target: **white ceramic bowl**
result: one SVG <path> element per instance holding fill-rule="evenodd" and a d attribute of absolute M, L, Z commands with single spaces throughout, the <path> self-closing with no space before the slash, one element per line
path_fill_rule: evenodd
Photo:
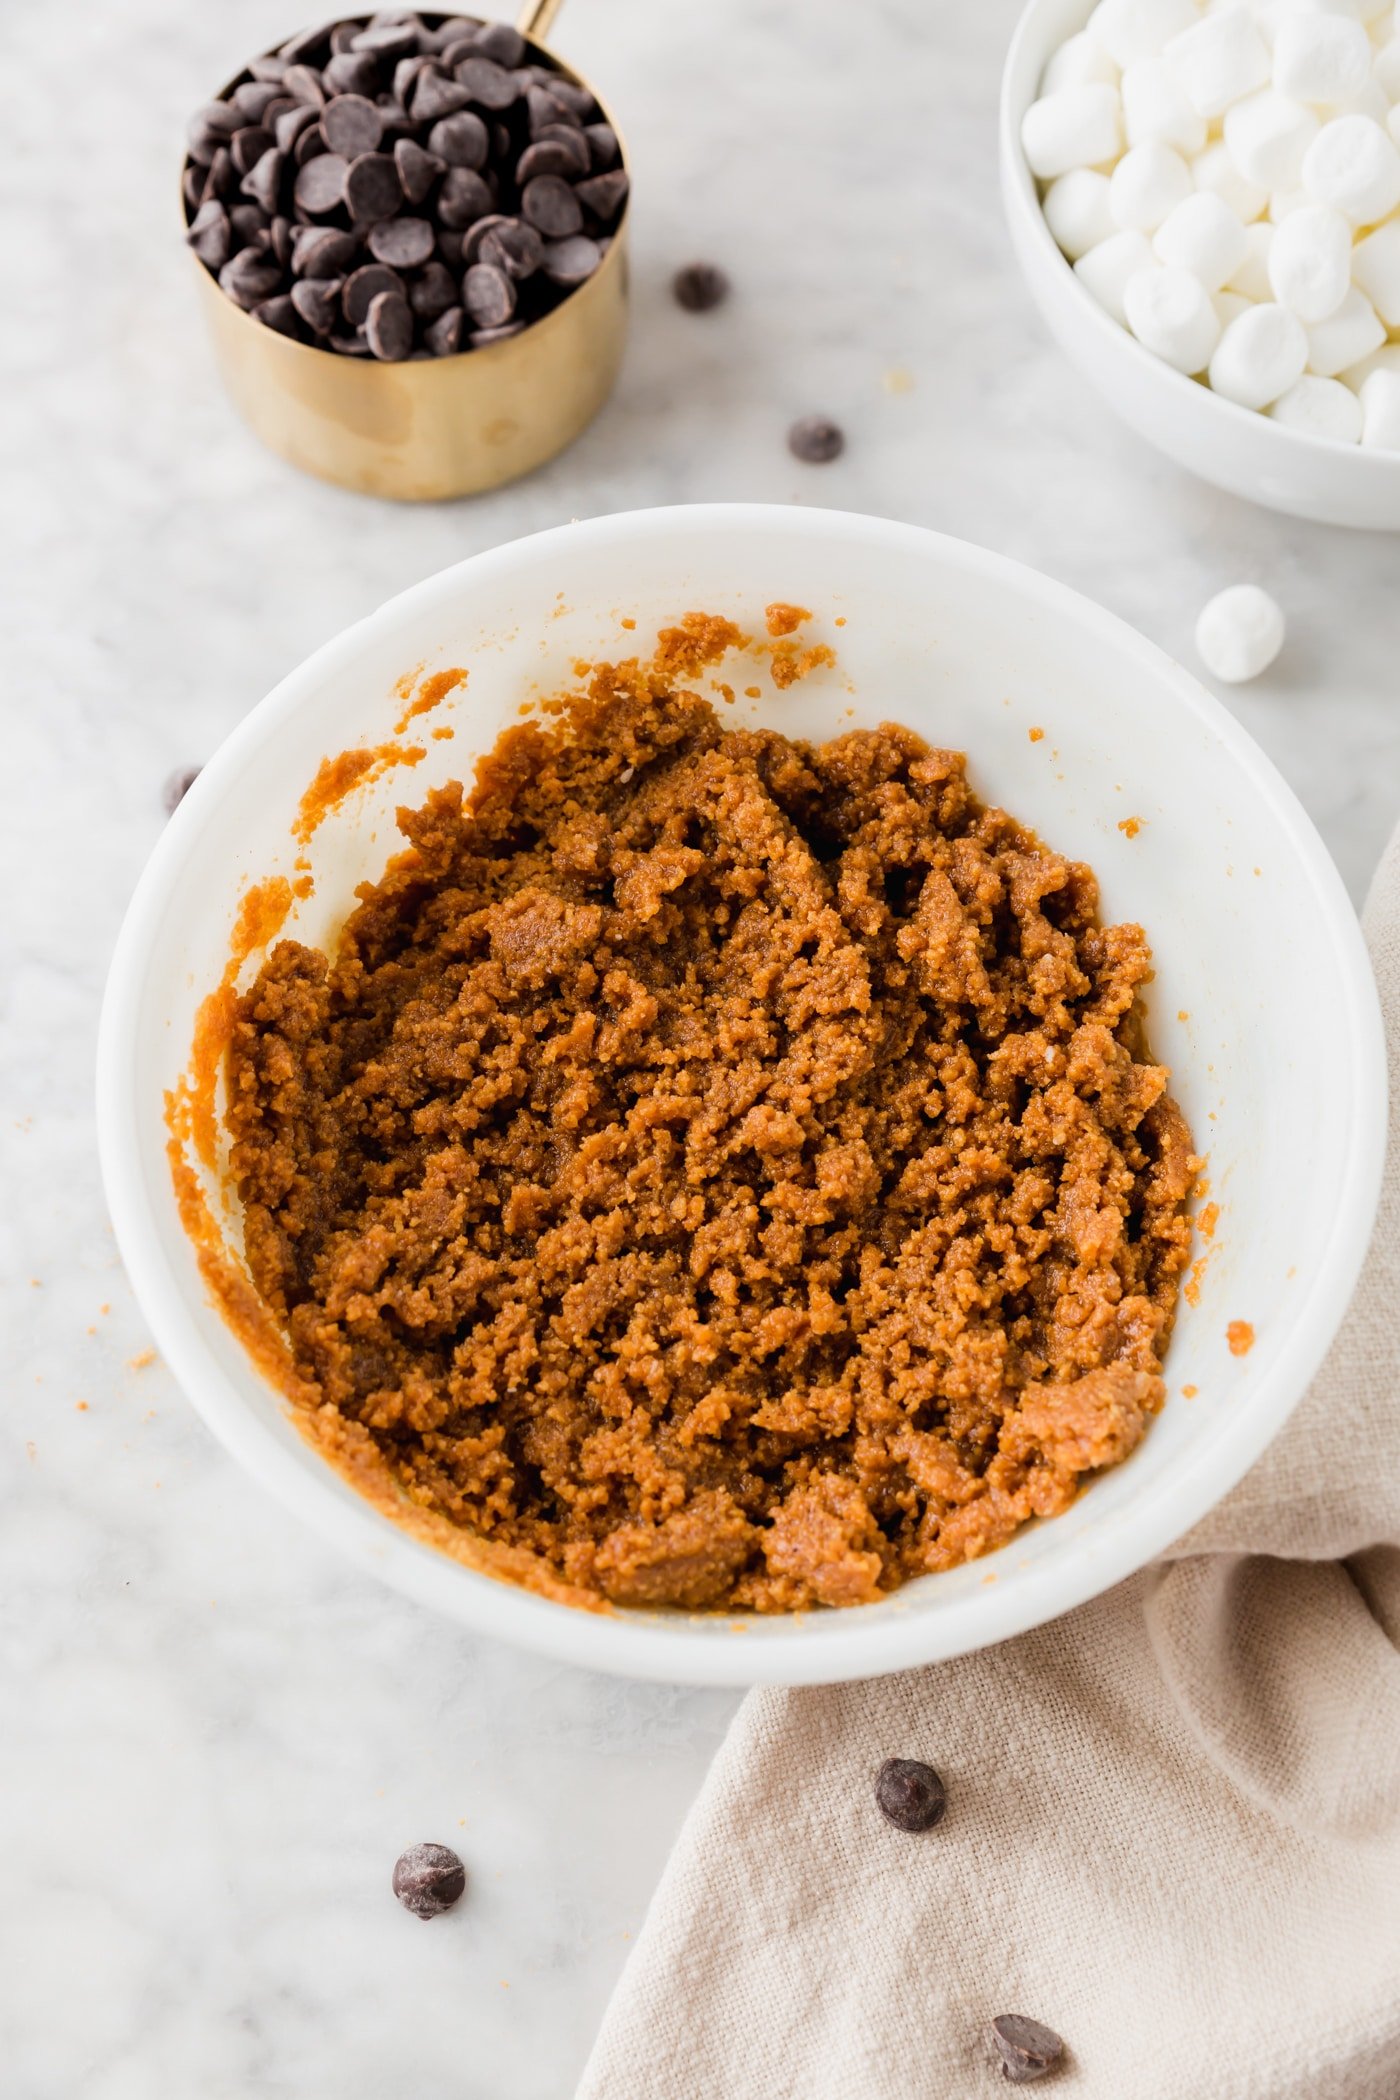
<path fill-rule="evenodd" d="M 1004 69 L 1000 114 L 1000 153 L 1003 200 L 1013 248 L 1039 309 L 1058 342 L 1105 403 L 1159 450 L 1210 483 L 1269 508 L 1336 525 L 1400 531 L 1400 455 L 1301 434 L 1225 399 L 1162 362 L 1109 316 L 1080 282 L 1051 235 L 1021 144 L 1021 125 L 1052 52 L 1071 34 L 1084 27 L 1094 0 L 1030 0 L 1019 21 Z"/>
<path fill-rule="evenodd" d="M 978 1648 L 1042 1622 L 1114 1584 L 1175 1540 L 1238 1479 L 1282 1424 L 1322 1357 L 1350 1295 L 1373 1220 L 1383 1146 L 1385 1069 L 1374 984 L 1355 918 L 1327 852 L 1282 779 L 1230 715 L 1149 641 L 1065 588 L 971 545 L 877 519 L 797 508 L 710 506 L 632 513 L 563 528 L 479 555 L 409 590 L 321 649 L 258 706 L 211 760 L 172 819 L 137 887 L 111 969 L 99 1050 L 100 1138 L 108 1199 L 129 1274 L 162 1355 L 214 1431 L 254 1475 L 365 1569 L 478 1629 L 584 1665 L 678 1682 L 827 1681 L 871 1675 Z M 720 610 L 754 627 L 773 598 L 804 604 L 839 651 L 839 668 L 731 711 L 817 737 L 892 718 L 970 754 L 973 784 L 1100 872 L 1106 915 L 1141 919 L 1157 950 L 1148 1024 L 1208 1161 L 1221 1221 L 1195 1305 L 1183 1305 L 1167 1364 L 1171 1399 L 1135 1456 L 1094 1483 L 1064 1517 L 1027 1530 L 994 1558 L 922 1580 L 878 1606 L 771 1621 L 583 1613 L 477 1574 L 411 1539 L 362 1500 L 312 1451 L 207 1299 L 171 1193 L 161 1098 L 185 1066 L 196 1003 L 219 975 L 241 886 L 291 865 L 294 806 L 324 754 L 385 737 L 399 709 L 393 682 L 410 667 L 470 666 L 470 683 L 448 703 L 456 739 L 348 801 L 312 841 L 317 888 L 293 929 L 321 943 L 394 848 L 393 807 L 467 768 L 538 681 L 553 690 L 576 658 L 625 653 L 685 609 Z M 1224 1334 L 1234 1318 L 1254 1323 L 1257 1345 L 1236 1359 Z"/>

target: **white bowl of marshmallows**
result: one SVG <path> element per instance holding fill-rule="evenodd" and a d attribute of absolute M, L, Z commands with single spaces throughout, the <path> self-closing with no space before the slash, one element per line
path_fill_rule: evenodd
<path fill-rule="evenodd" d="M 1002 88 L 1001 145 L 1004 198 L 1014 247 L 1038 303 L 1061 345 L 1123 418 L 1184 467 L 1239 496 L 1322 522 L 1400 531 L 1400 9 L 1395 0 L 1030 0 L 1013 41 Z"/>

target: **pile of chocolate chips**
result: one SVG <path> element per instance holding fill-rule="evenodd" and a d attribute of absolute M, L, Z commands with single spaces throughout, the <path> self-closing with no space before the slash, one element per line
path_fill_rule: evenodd
<path fill-rule="evenodd" d="M 189 243 L 229 297 L 267 326 L 318 348 L 387 360 L 447 355 L 502 340 L 550 311 L 597 270 L 625 206 L 629 184 L 616 137 L 587 91 L 543 61 L 513 26 L 470 18 L 391 12 L 305 32 L 252 64 L 225 99 L 209 103 L 192 119 L 184 181 Z"/>

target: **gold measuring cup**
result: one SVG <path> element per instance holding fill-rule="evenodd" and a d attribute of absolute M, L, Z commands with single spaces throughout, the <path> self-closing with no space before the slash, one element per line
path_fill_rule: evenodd
<path fill-rule="evenodd" d="M 244 420 L 271 449 L 306 472 L 360 492 L 407 501 L 437 500 L 484 492 L 527 474 L 560 452 L 582 432 L 612 392 L 627 334 L 629 208 L 627 204 L 598 270 L 548 314 L 503 342 L 448 357 L 399 362 L 354 358 L 299 343 L 254 320 L 227 296 L 197 257 L 190 254 L 222 378 Z M 590 84 L 542 44 L 563 0 L 527 0 L 516 25 L 540 58 L 590 93 L 619 138 L 620 166 L 628 166 L 625 144 L 609 109 Z"/>

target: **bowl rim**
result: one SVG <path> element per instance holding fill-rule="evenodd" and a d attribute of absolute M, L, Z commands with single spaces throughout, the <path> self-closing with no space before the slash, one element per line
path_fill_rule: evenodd
<path fill-rule="evenodd" d="M 1003 67 L 999 100 L 999 128 L 1004 197 L 1017 208 L 1048 261 L 1053 261 L 1088 325 L 1106 345 L 1111 342 L 1118 347 L 1107 354 L 1127 355 L 1139 370 L 1168 385 L 1177 401 L 1195 403 L 1187 412 L 1223 418 L 1223 429 L 1242 435 L 1254 429 L 1268 433 L 1259 442 L 1302 448 L 1302 456 L 1361 462 L 1356 471 L 1377 478 L 1400 475 L 1400 453 L 1343 442 L 1275 422 L 1267 413 L 1243 408 L 1157 357 L 1106 312 L 1085 287 L 1052 235 L 1021 141 L 1021 122 L 1030 101 L 1022 102 L 1016 77 L 1040 31 L 1040 18 L 1053 0 L 1026 0 L 1014 29 Z M 1086 23 L 1094 0 L 1083 0 Z M 1028 99 L 1035 100 L 1035 84 Z"/>
<path fill-rule="evenodd" d="M 99 1157 L 109 1212 L 134 1294 L 174 1378 L 218 1439 L 266 1488 L 362 1569 L 471 1628 L 552 1658 L 631 1677 L 701 1685 L 828 1683 L 873 1676 L 970 1652 L 1042 1625 L 1135 1573 L 1187 1532 L 1235 1485 L 1291 1415 L 1332 1341 L 1361 1269 L 1379 1196 L 1387 1113 L 1385 1048 L 1377 992 L 1358 920 L 1320 835 L 1278 770 L 1233 716 L 1182 667 L 1120 618 L 1061 583 L 993 551 L 926 528 L 853 512 L 738 503 L 648 508 L 562 525 L 481 551 L 399 593 L 316 649 L 243 718 L 210 759 L 157 841 L 136 885 L 113 951 L 99 1024 L 96 1081 Z M 157 1225 L 159 1164 L 143 1159 L 131 1107 L 143 1088 L 136 1047 L 146 975 L 185 864 L 227 780 L 380 631 L 411 626 L 461 587 L 554 561 L 554 550 L 586 538 L 606 550 L 645 537 L 726 538 L 747 529 L 791 540 L 845 538 L 992 578 L 1012 597 L 1070 619 L 1093 640 L 1169 683 L 1186 712 L 1206 724 L 1263 797 L 1305 876 L 1338 957 L 1342 1009 L 1334 1035 L 1349 1113 L 1345 1158 L 1328 1245 L 1291 1309 L 1290 1346 L 1200 1452 L 1182 1454 L 1164 1492 L 1110 1521 L 1020 1582 L 982 1585 L 938 1614 L 882 1607 L 764 1622 L 761 1639 L 735 1637 L 743 1622 L 719 1615 L 712 1624 L 578 1610 L 465 1567 L 415 1540 L 346 1487 L 328 1465 L 314 1469 L 248 1406 L 206 1339 L 209 1311 L 166 1262 Z"/>

